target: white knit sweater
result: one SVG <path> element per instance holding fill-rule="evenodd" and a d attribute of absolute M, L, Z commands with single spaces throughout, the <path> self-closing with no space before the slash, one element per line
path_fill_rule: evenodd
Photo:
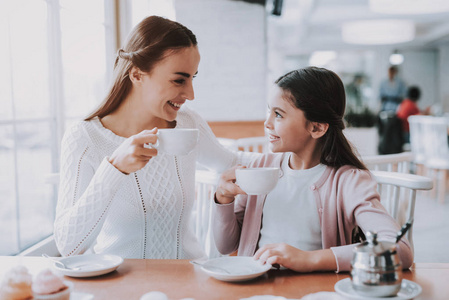
<path fill-rule="evenodd" d="M 161 153 L 151 159 L 147 165 L 137 172 L 126 175 L 122 173 L 109 163 L 107 159 L 125 139 L 104 128 L 98 118 L 78 123 L 66 132 L 62 141 L 59 197 L 56 212 L 54 235 L 60 253 L 64 256 L 80 254 L 87 252 L 115 254 L 125 258 L 186 259 L 201 257 L 204 253 L 193 232 L 191 214 L 195 196 L 195 176 L 196 162 L 220 172 L 238 163 L 247 165 L 253 155 L 231 152 L 220 145 L 206 122 L 197 114 L 184 107 L 178 112 L 176 128 L 198 128 L 200 133 L 199 142 L 195 150 L 187 156 L 173 156 Z"/>

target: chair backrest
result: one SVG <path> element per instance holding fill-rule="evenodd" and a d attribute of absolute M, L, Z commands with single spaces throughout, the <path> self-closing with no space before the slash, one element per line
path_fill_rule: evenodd
<path fill-rule="evenodd" d="M 216 248 L 211 229 L 213 202 L 219 176 L 217 173 L 206 170 L 197 170 L 195 176 L 195 185 L 196 197 L 194 207 L 193 209 L 195 234 L 206 253 L 211 258 L 217 257 L 221 255 Z"/>
<path fill-rule="evenodd" d="M 369 170 L 384 171 L 396 172 L 405 173 L 410 173 L 410 165 L 413 161 L 414 155 L 410 152 L 402 152 L 402 153 L 382 155 L 378 155 L 362 156 L 361 158 L 365 165 L 367 166 Z"/>
<path fill-rule="evenodd" d="M 448 127 L 447 118 L 443 117 L 425 116 L 419 115 L 409 116 L 408 120 L 410 125 L 410 141 L 411 149 L 415 157 L 415 162 L 420 163 L 424 163 L 429 159 L 436 159 L 441 158 L 447 160 L 449 154 L 448 139 Z"/>
<path fill-rule="evenodd" d="M 416 192 L 420 190 L 429 190 L 433 188 L 433 183 L 432 179 L 422 176 L 412 174 L 408 174 L 396 172 L 380 171 L 371 171 L 375 180 L 378 182 L 378 189 L 381 196 L 381 202 L 393 203 L 392 208 L 389 212 L 401 226 L 404 222 L 413 218 L 414 218 L 415 205 L 416 199 Z M 408 197 L 406 197 L 408 206 L 404 220 L 399 214 L 399 203 L 400 201 L 401 189 L 406 190 Z M 407 237 L 413 248 L 413 237 L 412 239 L 413 225 L 407 233 Z M 384 189 L 389 186 L 393 187 L 390 189 Z"/>
<path fill-rule="evenodd" d="M 259 152 L 261 153 L 268 152 L 268 142 L 267 137 L 263 136 L 258 136 L 256 137 L 249 137 L 237 139 L 221 138 L 217 138 L 220 143 L 227 148 L 236 151 L 241 150 L 239 151 L 252 152 Z"/>
<path fill-rule="evenodd" d="M 217 139 L 221 145 L 225 146 L 224 147 L 233 151 L 238 151 L 237 140 L 235 139 L 226 138 L 222 138 L 218 137 Z"/>
<path fill-rule="evenodd" d="M 268 141 L 267 137 L 263 136 L 259 136 L 257 137 L 250 137 L 237 139 L 236 142 L 238 149 L 242 151 L 251 152 L 258 152 L 263 153 L 268 152 Z"/>

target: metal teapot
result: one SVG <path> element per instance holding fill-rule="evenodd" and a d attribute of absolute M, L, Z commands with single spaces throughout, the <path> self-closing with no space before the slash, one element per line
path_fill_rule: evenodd
<path fill-rule="evenodd" d="M 376 233 L 368 231 L 366 234 L 367 241 L 359 245 L 354 248 L 354 255 L 351 264 L 351 270 L 350 274 L 354 291 L 361 296 L 376 297 L 381 297 L 394 296 L 400 291 L 403 276 L 401 263 L 396 250 L 396 244 L 411 226 L 412 219 L 402 227 L 397 236 L 396 242 L 378 241 Z"/>

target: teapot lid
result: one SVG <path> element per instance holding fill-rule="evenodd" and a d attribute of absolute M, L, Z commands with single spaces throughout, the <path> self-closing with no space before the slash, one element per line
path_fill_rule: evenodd
<path fill-rule="evenodd" d="M 355 251 L 360 252 L 372 253 L 375 255 L 380 255 L 385 253 L 386 252 L 392 252 L 396 250 L 395 243 L 394 243 L 386 241 L 378 241 L 377 238 L 377 233 L 375 232 L 367 231 L 366 236 L 367 240 L 361 244 L 357 246 L 356 245 Z"/>

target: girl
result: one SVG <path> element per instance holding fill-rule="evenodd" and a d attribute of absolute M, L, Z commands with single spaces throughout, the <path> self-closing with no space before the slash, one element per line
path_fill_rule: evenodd
<path fill-rule="evenodd" d="M 114 254 L 127 258 L 150 258 L 169 259 L 202 257 L 204 253 L 193 233 L 190 220 L 195 193 L 194 184 L 196 161 L 220 172 L 238 163 L 245 163 L 245 157 L 229 151 L 220 146 L 206 122 L 198 115 L 184 106 L 186 101 L 195 99 L 192 81 L 197 73 L 200 59 L 195 35 L 181 24 L 156 16 L 152 16 L 145 19 L 134 28 L 124 49 L 119 50 L 115 65 L 113 85 L 104 101 L 95 112 L 66 132 L 62 142 L 62 150 L 60 178 L 60 191 L 55 220 L 55 239 L 60 252 L 64 257 L 89 252 Z M 185 156 L 176 156 L 160 153 L 147 145 L 157 143 L 157 128 L 198 128 L 200 137 L 196 150 Z"/>
<path fill-rule="evenodd" d="M 344 86 L 336 74 L 326 69 L 310 67 L 288 73 L 277 80 L 277 94 L 269 103 L 269 112 L 265 125 L 273 153 L 266 154 L 250 163 L 252 167 L 280 167 L 281 175 L 276 188 L 267 195 L 247 196 L 235 183 L 235 167 L 222 174 L 216 193 L 214 237 L 218 250 L 225 255 L 238 249 L 238 256 L 253 256 L 263 263 L 277 264 L 299 272 L 324 271 L 328 270 L 349 271 L 354 246 L 352 238 L 353 230 L 359 226 L 363 231 L 377 231 L 379 239 L 393 240 L 400 227 L 382 206 L 376 189 L 377 185 L 366 168 L 353 152 L 342 131 L 344 127 L 343 119 L 345 104 Z M 409 268 L 413 260 L 413 255 L 408 241 L 402 239 L 397 248 L 404 268 Z"/>

